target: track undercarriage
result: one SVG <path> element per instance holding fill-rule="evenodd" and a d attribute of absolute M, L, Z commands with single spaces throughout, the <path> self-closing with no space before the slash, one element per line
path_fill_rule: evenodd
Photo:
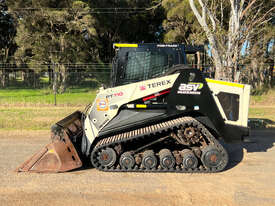
<path fill-rule="evenodd" d="M 182 117 L 130 131 L 105 138 L 98 141 L 93 150 L 90 157 L 93 166 L 101 171 L 136 172 L 218 172 L 224 169 L 228 162 L 228 155 L 226 151 L 223 147 L 204 126 L 192 117 Z"/>

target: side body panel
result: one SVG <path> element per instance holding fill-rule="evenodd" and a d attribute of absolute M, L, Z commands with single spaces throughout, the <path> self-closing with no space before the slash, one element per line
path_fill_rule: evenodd
<path fill-rule="evenodd" d="M 123 105 L 152 94 L 171 88 L 180 73 L 176 74 L 135 83 L 102 90 L 97 95 L 95 100 L 92 105 L 88 111 L 89 116 L 85 120 L 85 132 L 88 134 L 86 135 L 91 144 L 97 136 L 100 130 L 114 118 L 117 114 L 121 106 Z"/>

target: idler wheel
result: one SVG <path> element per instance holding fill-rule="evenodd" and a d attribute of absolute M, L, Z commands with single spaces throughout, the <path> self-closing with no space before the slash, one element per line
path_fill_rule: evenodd
<path fill-rule="evenodd" d="M 143 153 L 142 165 L 147 169 L 152 169 L 156 167 L 157 165 L 157 159 L 152 150 L 148 150 Z"/>
<path fill-rule="evenodd" d="M 133 156 L 132 156 L 130 152 L 126 152 L 122 154 L 120 158 L 120 166 L 123 168 L 129 169 L 133 168 L 133 167 L 135 164 L 135 160 Z"/>
<path fill-rule="evenodd" d="M 222 158 L 222 154 L 220 153 L 216 147 L 212 146 L 208 146 L 202 150 L 202 153 L 201 160 L 205 167 L 210 168 L 214 167 L 218 167 L 221 163 Z"/>
<path fill-rule="evenodd" d="M 192 151 L 188 149 L 184 149 L 184 151 L 183 149 L 181 153 L 182 157 L 182 160 L 183 158 L 182 163 L 184 168 L 188 169 L 192 168 L 193 169 L 197 168 L 198 164 L 198 160 Z"/>
<path fill-rule="evenodd" d="M 169 169 L 174 167 L 175 163 L 175 159 L 170 151 L 171 150 L 166 149 L 162 149 L 159 153 L 160 159 L 160 164 L 162 168 Z"/>
<path fill-rule="evenodd" d="M 194 128 L 193 127 L 189 127 L 185 129 L 184 132 L 184 136 L 188 139 L 190 139 L 194 137 L 196 133 Z"/>
<path fill-rule="evenodd" d="M 101 166 L 107 167 L 111 167 L 115 164 L 117 157 L 116 153 L 113 149 L 108 147 L 109 148 L 104 149 L 100 152 L 99 157 L 98 159 Z"/>

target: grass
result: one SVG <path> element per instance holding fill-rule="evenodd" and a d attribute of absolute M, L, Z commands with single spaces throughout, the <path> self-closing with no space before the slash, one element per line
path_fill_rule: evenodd
<path fill-rule="evenodd" d="M 250 101 L 250 105 L 253 106 L 274 106 L 275 108 L 275 88 L 274 88 L 270 90 L 266 93 L 262 95 L 259 95 L 251 96 Z"/>
<path fill-rule="evenodd" d="M 47 89 L 21 89 L 19 90 L 15 88 L 13 89 L 0 89 L 0 105 L 19 106 L 29 106 L 54 105 L 55 101 L 55 97 L 51 90 Z M 96 95 L 96 89 L 80 88 L 75 88 L 73 89 L 68 89 L 66 93 L 62 94 L 57 94 L 56 99 L 57 105 L 64 106 L 85 105 L 92 102 Z"/>
<path fill-rule="evenodd" d="M 38 107 L 6 107 L 0 106 L 0 131 L 3 130 L 49 130 L 51 126 L 56 122 L 62 119 L 73 112 L 77 110 L 82 110 L 85 108 L 79 107 L 69 107 L 65 106 L 59 107 L 50 106 Z"/>
<path fill-rule="evenodd" d="M 57 94 L 57 106 L 54 106 L 53 95 L 49 90 L 43 89 L 37 90 L 29 89 L 15 90 L 17 89 L 0 90 L 0 131 L 7 130 L 49 130 L 52 124 L 62 119 L 76 110 L 83 110 L 86 105 L 92 102 L 96 95 L 96 90 L 91 90 L 87 88 L 77 88 L 68 90 L 65 94 Z M 251 104 L 249 110 L 249 118 L 262 118 L 271 120 L 275 123 L 275 90 L 273 90 L 268 93 L 259 97 L 260 96 L 251 96 Z"/>
<path fill-rule="evenodd" d="M 273 90 L 270 90 L 266 93 L 262 95 L 251 96 L 250 103 L 249 114 L 249 118 L 254 118 L 263 119 L 263 122 L 267 124 L 268 127 L 275 127 L 275 89 L 271 89 Z"/>
<path fill-rule="evenodd" d="M 21 89 L 14 88 L 10 89 L 0 89 L 0 130 L 50 130 L 51 125 L 70 114 L 76 110 L 83 110 L 86 105 L 93 102 L 96 95 L 96 89 L 83 88 L 79 88 L 67 89 L 66 93 L 62 94 L 57 94 L 56 98 L 57 100 L 57 106 L 54 106 L 54 96 L 49 89 Z"/>
<path fill-rule="evenodd" d="M 249 118 L 259 118 L 273 120 L 271 121 L 275 122 L 275 104 L 274 106 L 266 107 L 250 107 L 249 110 Z"/>

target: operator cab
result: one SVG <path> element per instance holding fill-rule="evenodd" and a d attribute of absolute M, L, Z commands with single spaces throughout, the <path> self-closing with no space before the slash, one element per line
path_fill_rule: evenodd
<path fill-rule="evenodd" d="M 164 74 L 171 68 L 176 65 L 183 64 L 188 64 L 187 57 L 188 54 L 193 54 L 197 60 L 196 56 L 197 52 L 204 52 L 203 46 L 187 46 L 183 44 L 156 44 L 152 43 L 136 44 L 122 44 L 116 43 L 113 45 L 116 50 L 116 54 L 113 63 L 113 67 L 111 76 L 112 82 L 112 87 L 116 86 L 123 85 L 146 80 L 158 77 Z M 199 65 L 196 61 L 195 66 Z"/>

